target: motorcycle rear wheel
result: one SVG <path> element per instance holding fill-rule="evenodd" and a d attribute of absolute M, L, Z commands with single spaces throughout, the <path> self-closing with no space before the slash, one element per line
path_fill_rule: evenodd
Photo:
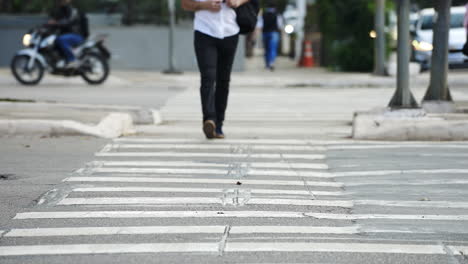
<path fill-rule="evenodd" d="M 88 53 L 83 56 L 82 61 L 83 62 L 81 67 L 82 73 L 81 71 L 81 76 L 88 84 L 93 85 L 99 85 L 106 81 L 108 77 L 110 70 L 109 64 L 106 59 L 99 55 L 94 53 Z"/>
<path fill-rule="evenodd" d="M 10 67 L 13 75 L 17 81 L 24 85 L 37 85 L 42 79 L 44 75 L 44 68 L 42 64 L 38 60 L 34 60 L 33 65 L 31 69 L 27 69 L 28 64 L 30 60 L 30 57 L 25 55 L 16 55 L 12 60 Z"/>

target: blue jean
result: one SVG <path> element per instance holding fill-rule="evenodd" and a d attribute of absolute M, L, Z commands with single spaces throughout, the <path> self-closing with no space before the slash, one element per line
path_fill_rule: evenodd
<path fill-rule="evenodd" d="M 277 56 L 277 53 L 279 42 L 280 37 L 279 32 L 264 32 L 263 35 L 263 39 L 265 51 L 265 62 L 267 67 L 269 67 L 273 66 Z"/>
<path fill-rule="evenodd" d="M 71 62 L 75 60 L 76 59 L 72 51 L 72 47 L 74 47 L 80 45 L 84 40 L 82 36 L 78 34 L 68 33 L 70 34 L 65 34 L 58 37 L 56 42 L 58 46 L 64 54 L 67 62 Z"/>

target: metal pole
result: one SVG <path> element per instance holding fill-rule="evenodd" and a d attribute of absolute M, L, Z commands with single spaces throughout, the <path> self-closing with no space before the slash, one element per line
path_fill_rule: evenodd
<path fill-rule="evenodd" d="M 375 75 L 384 76 L 388 75 L 387 72 L 385 58 L 386 53 L 385 36 L 385 0 L 376 0 L 375 21 L 375 29 L 376 33 L 375 46 L 375 66 L 374 73 Z"/>
<path fill-rule="evenodd" d="M 423 101 L 452 101 L 447 79 L 448 77 L 448 61 L 450 20 L 450 11 L 452 0 L 438 0 L 436 4 L 437 22 L 436 20 L 434 31 L 432 60 L 431 65 L 431 70 L 430 85 L 424 98 Z"/>
<path fill-rule="evenodd" d="M 389 105 L 392 108 L 417 108 L 418 106 L 416 101 L 409 88 L 409 74 L 410 52 L 410 0 L 398 0 L 398 45 L 397 50 L 398 54 L 397 85 L 397 90 Z"/>
<path fill-rule="evenodd" d="M 304 28 L 305 20 L 304 22 L 307 12 L 307 4 L 306 0 L 296 0 L 296 7 L 298 11 L 298 29 L 296 33 L 295 52 L 295 58 L 297 62 L 301 59 L 302 47 L 305 35 L 304 32 Z"/>
<path fill-rule="evenodd" d="M 175 22 L 175 0 L 168 0 L 168 5 L 170 17 L 169 36 L 169 59 L 168 57 L 169 64 L 169 68 L 163 73 L 170 74 L 180 74 L 181 72 L 176 69 L 175 66 L 175 53 L 174 46 L 175 40 L 174 42 Z"/>

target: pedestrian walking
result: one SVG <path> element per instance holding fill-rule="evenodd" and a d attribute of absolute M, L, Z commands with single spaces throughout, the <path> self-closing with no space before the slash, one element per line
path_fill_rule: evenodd
<path fill-rule="evenodd" d="M 468 2 L 465 6 L 466 10 L 464 21 L 464 26 L 466 30 L 467 36 L 468 34 Z"/>
<path fill-rule="evenodd" d="M 283 28 L 283 21 L 282 17 L 278 12 L 276 5 L 273 3 L 268 3 L 266 7 L 263 12 L 263 14 L 259 20 L 259 25 L 258 27 L 262 28 L 262 36 L 264 45 L 265 53 L 265 67 L 273 72 L 275 68 L 275 63 L 277 55 L 279 45 L 281 28 Z"/>
<path fill-rule="evenodd" d="M 464 19 L 464 25 L 466 32 L 466 42 L 463 48 L 463 52 L 467 57 L 468 55 L 468 2 L 465 7 L 466 9 L 466 11 Z"/>
<path fill-rule="evenodd" d="M 200 90 L 203 116 L 203 131 L 208 139 L 219 138 L 224 138 L 223 127 L 228 100 L 231 73 L 239 38 L 240 28 L 236 21 L 237 15 L 234 9 L 250 1 L 248 0 L 182 0 L 182 6 L 185 10 L 195 12 L 194 27 L 195 32 L 194 41 L 195 51 L 199 69 L 201 76 L 201 86 Z"/>

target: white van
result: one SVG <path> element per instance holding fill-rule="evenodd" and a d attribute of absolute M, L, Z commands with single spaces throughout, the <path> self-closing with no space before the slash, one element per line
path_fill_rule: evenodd
<path fill-rule="evenodd" d="M 433 45 L 433 31 L 435 24 L 435 9 L 423 9 L 420 13 L 419 19 L 414 34 L 414 38 L 412 42 L 413 56 L 415 61 L 420 63 L 424 71 L 430 68 Z M 463 24 L 466 8 L 464 7 L 451 7 L 451 18 L 449 40 L 449 55 L 448 59 L 450 67 L 468 66 L 468 57 L 462 54 L 462 49 L 467 37 Z"/>

